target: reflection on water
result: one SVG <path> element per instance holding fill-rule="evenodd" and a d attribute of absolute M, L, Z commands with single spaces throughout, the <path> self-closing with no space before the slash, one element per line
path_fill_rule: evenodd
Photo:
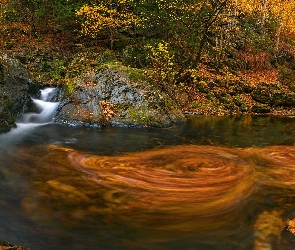
<path fill-rule="evenodd" d="M 221 128 L 225 128 L 225 121 L 216 119 L 210 122 L 207 118 L 201 121 L 194 121 L 186 127 L 178 127 L 162 130 L 130 130 L 110 128 L 96 130 L 66 128 L 54 125 L 40 127 L 30 132 L 25 141 L 12 142 L 5 141 L 5 147 L 0 147 L 0 203 L 1 207 L 0 222 L 0 238 L 36 249 L 182 249 L 220 250 L 237 249 L 253 250 L 276 249 L 294 249 L 295 243 L 295 146 L 291 145 L 273 145 L 274 136 L 270 136 L 259 143 L 260 147 L 255 147 L 254 140 L 250 134 L 246 140 L 246 135 L 251 129 L 255 135 L 277 131 L 276 140 L 281 144 L 295 139 L 277 134 L 291 133 L 292 120 L 277 120 L 271 121 L 266 117 L 254 121 L 247 118 L 228 122 L 228 129 L 222 132 Z M 200 134 L 206 138 L 204 145 L 195 142 Z M 233 134 L 239 134 L 240 138 L 232 140 Z M 213 125 L 212 135 L 204 135 L 211 129 Z M 201 131 L 204 125 L 208 126 L 208 131 Z M 259 130 L 255 124 L 258 120 L 261 126 Z M 232 146 L 226 145 L 231 141 Z"/>
<path fill-rule="evenodd" d="M 286 222 L 281 218 L 282 211 L 278 211 L 274 210 L 272 211 L 265 211 L 260 214 L 257 219 L 254 225 L 255 233 L 255 242 L 254 249 L 256 250 L 260 250 L 273 249 L 273 248 L 281 239 L 281 235 L 286 225 Z"/>

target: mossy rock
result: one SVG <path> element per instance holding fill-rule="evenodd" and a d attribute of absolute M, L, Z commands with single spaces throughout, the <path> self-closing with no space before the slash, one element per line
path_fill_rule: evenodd
<path fill-rule="evenodd" d="M 263 83 L 259 83 L 252 93 L 251 95 L 253 99 L 254 100 L 260 102 L 260 103 L 269 104 L 271 103 L 273 93 L 275 92 L 273 91 L 278 89 L 274 87 L 276 86 L 272 84 L 268 84 L 261 82 Z"/>
<path fill-rule="evenodd" d="M 228 93 L 233 96 L 239 94 L 250 93 L 254 90 L 253 89 L 249 83 L 249 82 L 241 80 L 234 80 L 236 81 L 231 81 L 227 84 L 228 88 Z"/>
<path fill-rule="evenodd" d="M 110 126 L 145 127 L 166 127 L 178 123 L 182 123 L 186 121 L 185 117 L 176 101 L 171 98 L 168 94 L 160 90 L 156 85 L 146 81 L 144 77 L 130 77 L 130 72 L 128 73 L 117 68 L 104 68 L 89 73 L 75 79 L 75 87 L 73 91 L 60 105 L 57 110 L 57 114 L 55 118 L 55 122 L 70 125 L 97 126 L 112 125 Z"/>
<path fill-rule="evenodd" d="M 269 106 L 265 105 L 254 105 L 253 107 L 252 105 L 251 111 L 254 113 L 270 113 L 271 109 Z"/>
<path fill-rule="evenodd" d="M 252 93 L 252 97 L 254 100 L 264 104 L 267 104 L 271 106 L 279 106 L 294 107 L 295 105 L 295 93 L 291 91 L 276 84 L 273 84 L 259 83 L 256 88 Z"/>

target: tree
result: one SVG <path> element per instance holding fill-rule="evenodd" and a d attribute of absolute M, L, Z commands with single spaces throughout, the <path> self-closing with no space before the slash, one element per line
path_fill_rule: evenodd
<path fill-rule="evenodd" d="M 231 3 L 235 9 L 247 15 L 252 15 L 252 16 L 256 15 L 260 16 L 260 21 L 261 27 L 265 28 L 265 25 L 268 24 L 269 28 L 274 27 L 275 35 L 276 38 L 275 49 L 278 50 L 280 38 L 282 34 L 287 35 L 295 35 L 295 0 L 262 0 L 258 1 L 252 0 L 242 0 L 238 1 L 234 0 L 231 0 Z"/>
<path fill-rule="evenodd" d="M 82 34 L 95 38 L 100 35 L 104 35 L 105 33 L 109 37 L 111 50 L 113 48 L 113 44 L 115 39 L 119 33 L 130 28 L 134 26 L 139 25 L 140 21 L 138 17 L 132 11 L 131 5 L 133 2 L 133 0 L 107 0 L 93 6 L 85 5 L 76 12 L 77 16 L 82 18 L 82 31 L 81 29 Z"/>
<path fill-rule="evenodd" d="M 177 81 L 181 81 L 190 76 L 190 71 L 186 69 L 195 69 L 199 63 L 205 51 L 207 46 L 214 46 L 214 38 L 216 27 L 221 22 L 221 18 L 224 12 L 227 2 L 226 0 L 216 0 L 218 1 L 208 0 L 191 1 L 189 0 L 179 0 L 174 2 L 167 0 L 161 1 L 160 9 L 165 10 L 166 16 L 170 16 L 171 27 L 173 27 L 170 32 L 171 41 L 178 41 L 178 43 L 173 46 L 176 48 L 181 44 L 181 48 L 180 53 L 176 54 L 176 58 L 178 57 L 179 64 L 182 65 L 178 72 L 176 75 Z"/>

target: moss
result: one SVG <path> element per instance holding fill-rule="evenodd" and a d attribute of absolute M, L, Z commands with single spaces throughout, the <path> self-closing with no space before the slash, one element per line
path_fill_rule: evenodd
<path fill-rule="evenodd" d="M 208 90 L 208 86 L 206 82 L 204 81 L 199 81 L 198 83 L 197 81 L 196 88 L 202 93 L 206 93 L 210 92 Z"/>
<path fill-rule="evenodd" d="M 128 74 L 130 80 L 136 82 L 144 82 L 148 83 L 152 80 L 146 76 L 145 71 L 140 69 L 129 67 L 122 65 L 122 63 L 117 61 L 111 61 L 113 62 L 108 62 L 100 65 L 97 69 L 97 70 L 110 69 L 114 69 Z"/>
<path fill-rule="evenodd" d="M 72 79 L 69 79 L 65 82 L 63 90 L 64 89 L 66 92 L 66 96 L 68 96 L 72 95 L 75 89 L 75 85 L 76 85 Z"/>
<path fill-rule="evenodd" d="M 180 108 L 177 102 L 168 96 L 165 92 L 161 92 L 157 87 L 158 86 L 152 86 L 150 90 L 145 97 L 149 104 L 148 103 L 148 107 L 149 109 L 162 110 L 166 112 L 168 112 Z"/>
<path fill-rule="evenodd" d="M 234 104 L 240 107 L 243 105 L 244 105 L 244 103 L 242 99 L 241 100 L 240 96 L 234 96 L 233 98 L 233 102 L 236 103 Z"/>
<path fill-rule="evenodd" d="M 283 66 L 279 66 L 278 68 L 279 78 L 280 82 L 284 85 L 288 87 L 291 91 L 295 91 L 295 87 L 294 83 L 295 79 L 295 70 L 293 69 L 288 68 Z"/>
<path fill-rule="evenodd" d="M 130 80 L 137 82 L 139 81 L 142 82 L 149 82 L 150 80 L 145 74 L 143 70 L 138 69 L 134 68 L 126 67 L 126 68 L 125 72 L 128 73 Z"/>
<path fill-rule="evenodd" d="M 148 112 L 147 108 L 143 107 L 138 109 L 131 107 L 129 107 L 128 113 L 129 117 L 139 124 L 140 125 L 147 126 L 152 124 L 155 122 L 155 118 L 149 115 L 148 116 Z"/>
<path fill-rule="evenodd" d="M 112 62 L 107 62 L 99 65 L 96 69 L 96 70 L 100 70 L 109 69 L 122 70 L 122 68 L 126 68 L 119 62 L 115 61 L 110 61 Z"/>
<path fill-rule="evenodd" d="M 247 106 L 244 104 L 243 103 L 240 107 L 240 111 L 243 112 L 247 112 L 248 110 Z"/>
<path fill-rule="evenodd" d="M 0 111 L 0 133 L 8 132 L 9 131 L 11 127 L 15 127 L 16 125 L 15 120 L 16 122 L 16 114 L 13 113 L 13 102 L 12 100 L 7 98 L 8 97 L 1 97 L 0 95 L 0 106 L 1 104 Z"/>
<path fill-rule="evenodd" d="M 188 105 L 189 110 L 190 109 L 195 109 L 202 108 L 203 104 L 198 102 L 194 102 Z"/>
<path fill-rule="evenodd" d="M 214 106 L 215 104 L 215 107 L 218 103 L 218 99 L 216 98 L 214 93 L 213 92 L 209 92 L 206 96 L 206 98 L 212 102 Z"/>

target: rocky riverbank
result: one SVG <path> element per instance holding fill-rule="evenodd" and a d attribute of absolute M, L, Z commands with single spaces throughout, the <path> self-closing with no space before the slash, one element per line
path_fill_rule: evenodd
<path fill-rule="evenodd" d="M 206 79 L 204 78 L 194 85 L 184 89 L 176 88 L 174 97 L 162 90 L 154 83 L 142 75 L 134 79 L 129 69 L 123 68 L 116 68 L 107 66 L 87 73 L 75 78 L 70 85 L 60 85 L 51 99 L 60 103 L 55 116 L 55 123 L 73 126 L 86 126 L 93 127 L 108 126 L 141 127 L 166 127 L 185 122 L 187 115 L 236 115 L 247 114 L 284 115 L 295 116 L 295 94 L 293 85 L 285 85 L 280 82 L 261 82 L 252 85 L 248 80 L 234 79 L 226 81 L 220 80 L 216 76 Z M 30 96 L 38 96 L 43 85 L 31 79 L 26 69 L 18 60 L 2 55 L 0 59 L 0 133 L 7 132 L 13 127 L 19 114 L 34 111 L 35 107 Z"/>

